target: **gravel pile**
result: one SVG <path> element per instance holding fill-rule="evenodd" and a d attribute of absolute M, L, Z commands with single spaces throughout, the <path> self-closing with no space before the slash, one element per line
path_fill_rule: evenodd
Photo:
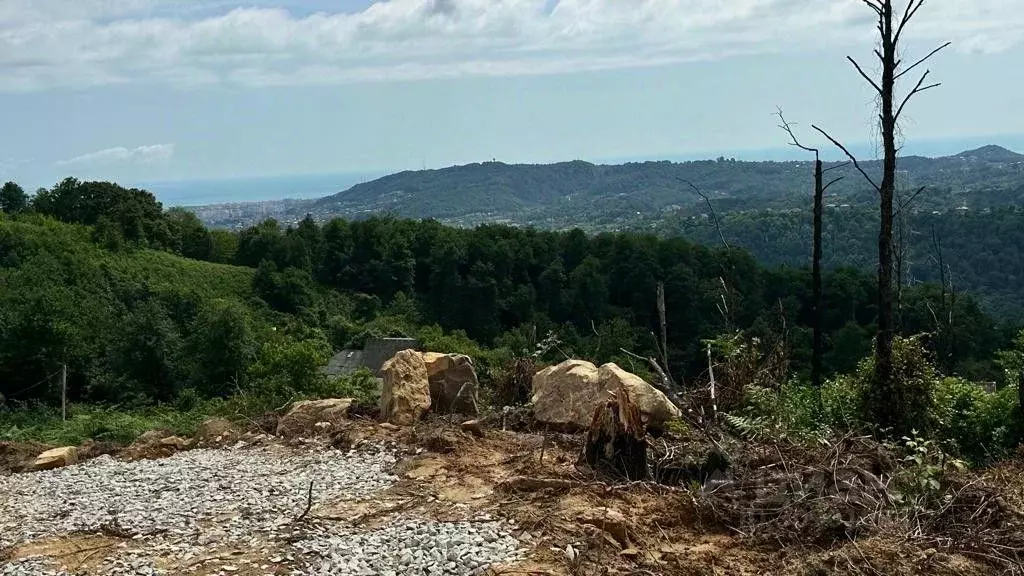
<path fill-rule="evenodd" d="M 318 558 L 310 562 L 308 574 L 357 576 L 440 575 L 462 576 L 483 573 L 490 564 L 511 561 L 523 555 L 515 538 L 498 522 L 433 522 L 414 519 L 402 519 L 370 532 L 339 534 L 306 540 L 296 544 L 296 548 Z"/>
<path fill-rule="evenodd" d="M 314 503 L 367 497 L 397 480 L 387 472 L 397 458 L 383 446 L 378 452 L 319 450 L 294 451 L 280 446 L 186 451 L 162 460 L 124 462 L 106 456 L 78 465 L 45 472 L 0 477 L 0 549 L 35 539 L 78 531 L 115 530 L 136 536 L 105 553 L 96 572 L 103 576 L 149 576 L 165 574 L 158 566 L 179 566 L 166 573 L 189 573 L 226 546 L 252 550 L 256 556 L 227 560 L 266 573 L 354 576 L 388 575 L 465 576 L 484 573 L 490 564 L 514 561 L 525 554 L 506 526 L 485 516 L 474 522 L 439 522 L 400 516 L 373 530 L 361 530 L 334 522 L 319 521 L 307 524 L 298 540 L 288 526 L 305 507 L 309 482 L 314 480 Z M 0 576 L 68 576 L 59 559 L 30 558 L 0 563 Z M 218 573 L 231 574 L 239 568 L 224 564 Z"/>
<path fill-rule="evenodd" d="M 293 451 L 278 447 L 244 449 L 184 451 L 166 459 L 125 462 L 105 456 L 74 466 L 49 471 L 0 477 L 0 548 L 49 535 L 114 526 L 133 534 L 165 533 L 172 537 L 193 536 L 202 546 L 213 541 L 244 541 L 293 519 L 305 506 L 309 481 L 314 481 L 316 501 L 363 497 L 389 486 L 396 479 L 385 471 L 396 461 L 394 455 L 387 452 Z M 216 527 L 201 531 L 200 521 L 217 518 Z"/>
<path fill-rule="evenodd" d="M 4 563 L 0 563 L 0 576 L 68 576 L 67 572 L 63 570 L 55 570 L 48 560 L 40 558 L 25 558 Z"/>

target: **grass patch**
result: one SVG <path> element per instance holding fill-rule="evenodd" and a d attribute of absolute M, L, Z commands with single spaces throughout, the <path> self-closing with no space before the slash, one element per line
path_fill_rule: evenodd
<path fill-rule="evenodd" d="M 35 441 L 53 445 L 78 445 L 88 439 L 125 444 L 129 444 L 147 430 L 166 429 L 183 436 L 191 436 L 202 421 L 215 413 L 219 403 L 207 402 L 185 412 L 170 406 L 158 406 L 136 409 L 77 404 L 69 406 L 67 422 L 62 420 L 60 410 L 45 406 L 35 406 L 0 412 L 0 440 L 19 441 Z"/>

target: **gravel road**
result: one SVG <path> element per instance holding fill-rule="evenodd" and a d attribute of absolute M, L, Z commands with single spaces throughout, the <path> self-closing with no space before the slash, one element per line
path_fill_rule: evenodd
<path fill-rule="evenodd" d="M 313 480 L 316 503 L 365 498 L 392 485 L 397 479 L 387 472 L 397 460 L 390 450 L 347 452 L 312 448 L 294 450 L 280 446 L 238 447 L 226 449 L 192 450 L 163 459 L 126 462 L 105 456 L 74 466 L 48 471 L 0 477 L 0 548 L 77 532 L 122 531 L 135 537 L 106 553 L 99 575 L 144 575 L 185 573 L 215 551 L 231 547 L 267 552 L 265 557 L 242 569 L 242 573 L 370 575 L 379 574 L 468 575 L 482 572 L 490 563 L 507 561 L 521 554 L 507 527 L 495 521 L 444 523 L 408 517 L 393 519 L 375 530 L 361 531 L 336 523 L 317 523 L 297 538 L 289 526 L 305 506 L 309 483 Z M 0 576 L 47 576 L 69 574 L 58 559 L 32 557 L 0 564 Z M 217 573 L 228 574 L 240 571 L 240 566 L 220 565 Z"/>

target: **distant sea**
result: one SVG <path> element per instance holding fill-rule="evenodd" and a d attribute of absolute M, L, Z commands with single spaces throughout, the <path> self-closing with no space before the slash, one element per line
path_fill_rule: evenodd
<path fill-rule="evenodd" d="M 234 178 L 230 179 L 204 179 L 158 182 L 139 182 L 131 185 L 150 191 L 166 206 L 194 206 L 214 204 L 252 202 L 287 199 L 308 199 L 324 197 L 347 189 L 356 184 L 384 176 L 385 172 L 347 173 Z"/>

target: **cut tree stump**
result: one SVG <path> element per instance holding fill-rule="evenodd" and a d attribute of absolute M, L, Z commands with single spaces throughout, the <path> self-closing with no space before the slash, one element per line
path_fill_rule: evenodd
<path fill-rule="evenodd" d="M 597 408 L 587 435 L 583 458 L 593 469 L 613 473 L 632 481 L 644 480 L 648 477 L 646 430 L 639 410 L 624 390 L 621 386 L 612 400 Z"/>

